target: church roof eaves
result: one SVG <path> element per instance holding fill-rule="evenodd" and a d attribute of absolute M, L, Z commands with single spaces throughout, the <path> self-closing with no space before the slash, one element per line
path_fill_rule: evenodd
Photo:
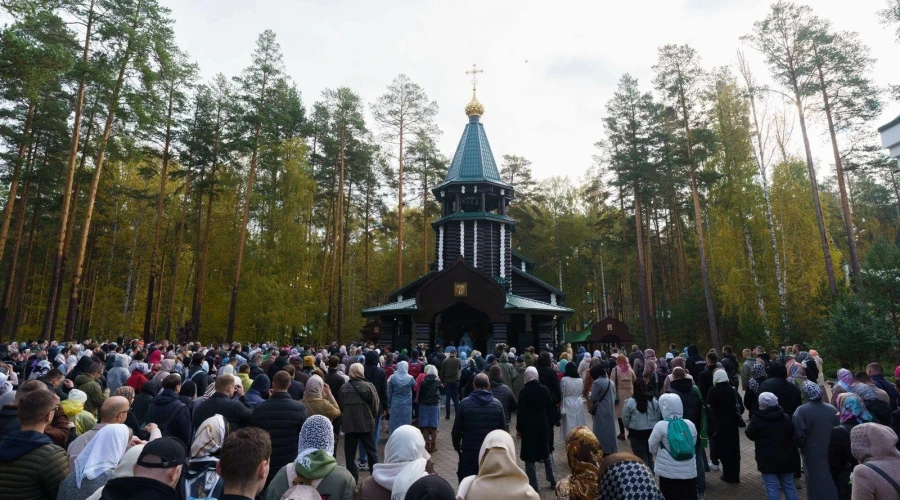
<path fill-rule="evenodd" d="M 519 268 L 513 267 L 512 270 L 515 274 L 547 290 L 551 293 L 557 294 L 557 298 L 561 300 L 565 298 L 565 292 L 564 292 L 541 280 L 533 275 L 523 271 Z"/>
<path fill-rule="evenodd" d="M 570 308 L 562 306 L 554 305 L 540 301 L 512 294 L 507 294 L 507 301 L 505 309 L 523 310 L 549 312 L 566 315 L 573 314 L 574 310 Z"/>
<path fill-rule="evenodd" d="M 448 221 L 457 220 L 488 219 L 494 220 L 514 225 L 516 223 L 515 219 L 505 215 L 487 212 L 455 212 L 440 218 L 432 222 L 432 227 L 438 227 L 439 225 Z"/>
<path fill-rule="evenodd" d="M 405 312 L 413 312 L 417 311 L 416 298 L 410 298 L 402 301 L 392 302 L 362 310 L 362 315 L 366 316 L 369 315 L 382 313 Z"/>

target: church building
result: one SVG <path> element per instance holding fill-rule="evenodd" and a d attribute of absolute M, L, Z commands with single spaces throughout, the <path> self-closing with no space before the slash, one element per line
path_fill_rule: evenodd
<path fill-rule="evenodd" d="M 362 310 L 363 316 L 376 324 L 380 344 L 393 346 L 397 350 L 423 345 L 468 345 L 487 354 L 500 342 L 521 349 L 531 346 L 543 351 L 564 337 L 563 322 L 575 312 L 563 305 L 565 293 L 533 275 L 535 263 L 512 249 L 512 240 L 517 222 L 506 213 L 515 193 L 515 187 L 502 180 L 481 120 L 485 107 L 476 99 L 474 87 L 472 99 L 465 108 L 468 120 L 444 181 L 431 190 L 442 207 L 441 216 L 432 223 L 436 238 L 435 261 L 430 272 L 392 292 L 388 303 Z"/>

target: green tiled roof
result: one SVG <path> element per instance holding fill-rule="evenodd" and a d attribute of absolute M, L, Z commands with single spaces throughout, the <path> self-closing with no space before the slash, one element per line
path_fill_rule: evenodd
<path fill-rule="evenodd" d="M 585 342 L 590 336 L 592 332 L 589 328 L 588 330 L 573 332 L 565 332 L 565 341 L 570 343 L 574 343 Z"/>
<path fill-rule="evenodd" d="M 415 297 L 401 301 L 389 303 L 362 310 L 362 314 L 365 315 L 381 313 L 402 312 L 411 312 L 417 310 Z"/>
<path fill-rule="evenodd" d="M 501 178 L 487 138 L 478 116 L 472 116 L 463 133 L 443 184 L 451 182 L 472 182 L 487 181 L 507 185 Z"/>
<path fill-rule="evenodd" d="M 573 309 L 561 306 L 557 306 L 547 303 L 512 294 L 507 294 L 507 302 L 504 309 L 514 309 L 531 310 L 551 312 L 563 314 L 570 314 L 575 313 Z"/>

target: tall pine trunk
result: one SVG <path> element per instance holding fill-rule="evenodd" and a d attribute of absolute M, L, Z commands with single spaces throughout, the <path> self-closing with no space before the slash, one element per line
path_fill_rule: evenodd
<path fill-rule="evenodd" d="M 396 287 L 401 287 L 403 283 L 403 189 L 403 183 L 404 163 L 403 159 L 404 141 L 404 120 L 401 112 L 399 124 L 399 152 L 398 163 L 399 167 L 398 172 L 398 224 L 397 247 L 398 256 L 397 265 L 397 276 Z"/>
<path fill-rule="evenodd" d="M 36 107 L 34 100 L 30 100 L 23 131 L 22 139 L 18 150 L 18 154 L 14 164 L 13 172 L 9 187 L 7 199 L 4 209 L 2 224 L 0 224 L 0 263 L 2 261 L 10 227 L 22 166 L 25 161 L 26 156 L 32 136 L 32 125 Z"/>
<path fill-rule="evenodd" d="M 640 316 L 641 322 L 644 332 L 644 343 L 647 347 L 653 345 L 654 334 L 650 314 L 649 300 L 647 286 L 647 279 L 645 253 L 645 247 L 643 233 L 643 217 L 638 185 L 636 181 L 634 184 L 634 217 L 635 221 L 638 274 L 638 284 L 640 299 Z"/>

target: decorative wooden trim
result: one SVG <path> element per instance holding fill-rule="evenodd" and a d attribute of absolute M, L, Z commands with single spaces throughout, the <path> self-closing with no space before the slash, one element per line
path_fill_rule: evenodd
<path fill-rule="evenodd" d="M 473 267 L 477 268 L 478 264 L 478 221 L 476 220 L 474 221 L 473 236 Z"/>
<path fill-rule="evenodd" d="M 438 241 L 438 271 L 442 271 L 444 266 L 443 252 L 444 244 L 444 225 L 439 226 Z"/>
<path fill-rule="evenodd" d="M 499 262 L 500 270 L 500 274 L 499 272 L 501 278 L 506 278 L 505 249 L 505 224 L 500 223 L 500 258 Z"/>
<path fill-rule="evenodd" d="M 465 255 L 464 249 L 465 235 L 465 228 L 464 221 L 460 220 L 460 249 L 459 254 L 464 257 Z"/>

